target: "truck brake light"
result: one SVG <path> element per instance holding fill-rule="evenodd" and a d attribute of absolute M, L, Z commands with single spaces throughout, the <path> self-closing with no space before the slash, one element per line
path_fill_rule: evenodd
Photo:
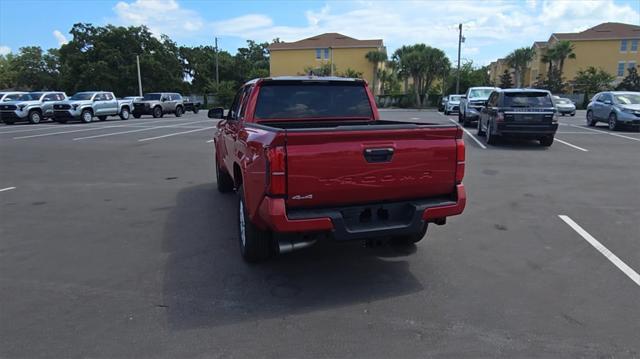
<path fill-rule="evenodd" d="M 456 184 L 461 184 L 464 176 L 465 168 L 465 147 L 463 139 L 456 139 L 456 169 L 455 178 Z"/>
<path fill-rule="evenodd" d="M 266 149 L 267 159 L 267 194 L 271 196 L 281 196 L 286 195 L 286 155 L 284 147 L 274 147 Z"/>

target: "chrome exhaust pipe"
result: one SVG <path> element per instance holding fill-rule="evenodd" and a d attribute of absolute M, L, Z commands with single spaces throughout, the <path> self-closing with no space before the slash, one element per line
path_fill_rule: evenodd
<path fill-rule="evenodd" d="M 282 254 L 291 252 L 312 246 L 314 244 L 318 241 L 314 239 L 315 240 L 294 242 L 289 240 L 284 240 L 278 241 L 278 245 L 279 253 Z"/>

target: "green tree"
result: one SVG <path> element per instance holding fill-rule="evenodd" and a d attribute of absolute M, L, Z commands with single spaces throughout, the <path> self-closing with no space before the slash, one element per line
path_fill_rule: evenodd
<path fill-rule="evenodd" d="M 554 45 L 552 51 L 552 56 L 554 60 L 558 61 L 558 69 L 561 77 L 562 77 L 565 60 L 568 58 L 570 59 L 574 59 L 577 57 L 573 51 L 575 46 L 569 41 L 565 40 L 561 40 Z"/>
<path fill-rule="evenodd" d="M 11 89 L 16 87 L 16 82 L 17 74 L 13 66 L 14 56 L 12 53 L 5 55 L 0 55 L 0 89 Z"/>
<path fill-rule="evenodd" d="M 18 54 L 13 56 L 9 65 L 14 73 L 15 78 L 14 86 L 21 89 L 30 90 L 55 89 L 58 85 L 57 80 L 59 72 L 57 50 L 53 49 L 45 53 L 39 46 L 28 46 L 20 49 Z"/>
<path fill-rule="evenodd" d="M 468 61 L 461 64 L 460 71 L 460 93 L 465 93 L 469 87 L 481 86 L 485 86 L 489 84 L 488 67 L 475 67 L 472 61 Z M 454 94 L 456 89 L 456 70 L 452 69 L 448 77 L 449 80 L 446 86 L 445 94 Z"/>
<path fill-rule="evenodd" d="M 500 83 L 499 87 L 502 88 L 506 89 L 511 88 L 513 87 L 512 78 L 511 74 L 510 74 L 509 70 L 504 70 L 503 74 L 500 77 Z"/>
<path fill-rule="evenodd" d="M 403 81 L 404 85 L 404 91 L 408 91 L 409 88 L 408 81 L 410 77 L 410 73 L 408 71 L 404 60 L 405 56 L 409 54 L 411 50 L 411 46 L 402 46 L 393 53 L 392 58 L 392 62 L 396 72 L 399 79 Z"/>
<path fill-rule="evenodd" d="M 616 88 L 616 90 L 625 91 L 640 91 L 640 77 L 636 67 L 629 67 L 627 70 L 628 74 L 623 80 Z"/>
<path fill-rule="evenodd" d="M 407 54 L 404 55 L 403 66 L 405 66 L 413 81 L 415 103 L 420 108 L 423 104 L 423 99 L 431 87 L 433 81 L 439 78 L 444 78 L 444 73 L 450 69 L 450 62 L 442 50 L 421 44 L 417 44 L 409 47 Z"/>
<path fill-rule="evenodd" d="M 374 69 L 373 70 L 372 89 L 373 87 L 374 96 L 378 91 L 378 73 L 379 65 L 387 60 L 387 56 L 386 52 L 377 50 L 373 51 L 369 51 L 365 56 L 366 59 L 373 64 Z"/>
<path fill-rule="evenodd" d="M 515 50 L 506 57 L 507 63 L 514 69 L 515 73 L 516 87 L 522 87 L 524 81 L 524 77 L 525 71 L 529 62 L 532 61 L 535 55 L 535 49 L 532 47 L 524 47 Z"/>
<path fill-rule="evenodd" d="M 615 77 L 602 69 L 591 66 L 586 69 L 587 70 L 580 69 L 577 74 L 574 81 L 574 88 L 579 91 L 584 93 L 585 101 L 593 94 L 610 89 Z"/>
<path fill-rule="evenodd" d="M 332 74 L 332 70 L 333 68 L 333 73 L 336 73 L 336 66 L 331 64 L 332 63 L 324 63 L 319 66 L 313 67 L 305 67 L 304 69 L 304 73 L 298 75 L 304 76 L 308 75 L 319 76 L 329 76 Z"/>
<path fill-rule="evenodd" d="M 363 76 L 363 73 L 350 68 L 348 68 L 338 75 L 340 76 L 350 78 L 360 78 L 360 80 Z"/>

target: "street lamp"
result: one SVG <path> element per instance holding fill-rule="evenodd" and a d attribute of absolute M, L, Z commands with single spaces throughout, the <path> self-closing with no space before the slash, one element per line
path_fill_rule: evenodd
<path fill-rule="evenodd" d="M 142 85 L 141 76 L 140 63 L 139 59 L 139 55 L 136 55 L 137 72 L 138 78 L 139 92 L 139 96 L 142 97 L 143 95 Z M 151 54 L 155 54 L 155 51 L 151 50 L 149 53 Z"/>

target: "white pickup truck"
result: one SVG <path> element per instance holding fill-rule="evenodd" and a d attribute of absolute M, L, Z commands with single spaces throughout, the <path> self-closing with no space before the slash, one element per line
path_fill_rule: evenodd
<path fill-rule="evenodd" d="M 65 123 L 70 120 L 79 120 L 85 123 L 90 123 L 95 116 L 101 121 L 105 121 L 108 116 L 118 116 L 123 120 L 129 119 L 132 107 L 132 100 L 118 100 L 112 92 L 106 92 L 94 91 L 92 92 L 80 92 L 75 94 L 66 100 L 55 103 L 53 107 L 54 112 L 53 116 L 55 121 L 61 123 Z"/>
<path fill-rule="evenodd" d="M 460 99 L 458 117 L 459 123 L 462 123 L 466 127 L 471 125 L 479 120 L 481 109 L 485 106 L 490 94 L 495 90 L 500 89 L 496 87 L 472 87 L 467 90 L 464 96 Z"/>

